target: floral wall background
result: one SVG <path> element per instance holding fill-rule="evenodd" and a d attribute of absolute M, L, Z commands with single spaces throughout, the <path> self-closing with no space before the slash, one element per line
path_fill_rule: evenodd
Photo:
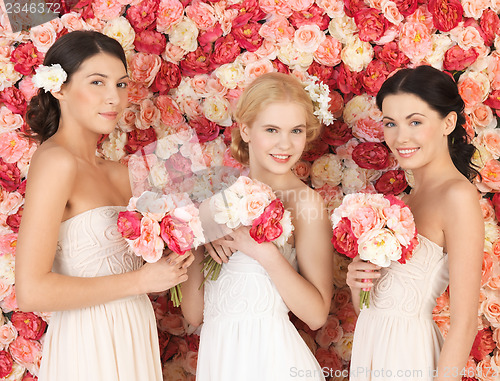
<path fill-rule="evenodd" d="M 227 151 L 233 124 L 232 111 L 240 93 L 250 81 L 265 72 L 276 71 L 291 73 L 304 81 L 312 75 L 329 88 L 329 111 L 336 117 L 294 169 L 298 176 L 322 194 L 331 210 L 340 204 L 344 194 L 361 191 L 400 194 L 411 182 L 411 176 L 405 176 L 384 144 L 380 113 L 375 106 L 373 97 L 386 77 L 399 68 L 428 64 L 454 75 L 466 104 L 467 130 L 479 152 L 474 159 L 484 179 L 477 186 L 481 192 L 486 234 L 480 303 L 478 307 L 478 332 L 463 378 L 471 380 L 495 380 L 500 369 L 500 197 L 500 132 L 497 124 L 500 112 L 500 0 L 286 0 L 82 0 L 71 5 L 64 0 L 53 0 L 61 11 L 60 18 L 18 33 L 12 33 L 4 6 L 0 18 L 0 305 L 0 380 L 35 380 L 40 362 L 43 335 L 51 319 L 48 313 L 25 313 L 17 309 L 15 295 L 14 263 L 17 233 L 23 209 L 23 197 L 30 158 L 37 147 L 21 135 L 27 128 L 23 118 L 27 104 L 35 92 L 31 79 L 44 54 L 56 39 L 69 31 L 81 29 L 97 30 L 117 39 L 126 50 L 131 78 L 129 105 L 116 130 L 102 140 L 99 154 L 111 159 L 126 162 L 128 156 L 147 144 L 188 126 L 195 129 L 202 144 L 207 165 L 237 165 Z M 344 379 L 339 371 L 348 369 L 352 339 L 356 318 L 345 281 L 347 258 L 335 255 L 335 291 L 327 324 L 315 332 L 295 318 L 294 323 L 322 366 L 327 367 L 332 379 Z M 199 336 L 164 294 L 151 296 L 157 317 L 165 380 L 194 380 Z M 445 336 L 450 325 L 447 293 L 437 300 L 434 319 Z"/>

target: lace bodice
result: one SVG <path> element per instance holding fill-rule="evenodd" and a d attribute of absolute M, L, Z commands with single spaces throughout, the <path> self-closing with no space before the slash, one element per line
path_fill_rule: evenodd
<path fill-rule="evenodd" d="M 211 321 L 218 321 L 222 319 L 229 319 L 234 320 L 256 318 L 278 314 L 287 316 L 289 310 L 266 271 L 257 261 L 237 250 L 231 257 L 228 263 L 223 264 L 221 272 L 217 281 L 208 280 L 205 284 L 205 296 L 204 319 L 205 323 Z M 281 251 L 284 256 L 295 269 L 297 269 L 296 251 L 290 245 L 286 245 Z"/>
<path fill-rule="evenodd" d="M 415 317 L 430 317 L 436 302 L 436 298 L 442 294 L 448 285 L 449 280 L 448 267 L 448 258 L 441 247 L 419 234 L 419 243 L 412 257 L 405 265 L 393 261 L 389 267 L 381 269 L 381 276 L 375 285 L 371 293 L 370 309 L 375 309 L 380 312 L 387 311 L 392 314 L 396 312 L 398 316 Z"/>
<path fill-rule="evenodd" d="M 140 268 L 143 262 L 141 258 L 131 252 L 127 243 L 117 229 L 117 217 L 119 212 L 126 209 L 120 206 L 103 206 L 83 212 L 61 223 L 58 244 L 53 267 L 53 271 L 61 274 L 80 277 L 91 277 L 125 273 Z"/>

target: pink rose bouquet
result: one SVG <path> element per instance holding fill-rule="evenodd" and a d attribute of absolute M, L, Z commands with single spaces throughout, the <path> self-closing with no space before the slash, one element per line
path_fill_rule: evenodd
<path fill-rule="evenodd" d="M 164 249 L 168 248 L 180 255 L 184 254 L 193 247 L 197 247 L 204 242 L 203 231 L 198 211 L 186 193 L 171 194 L 167 195 L 149 191 L 145 191 L 138 197 L 131 197 L 127 210 L 119 213 L 117 222 L 118 230 L 129 244 L 133 252 L 138 256 L 143 257 L 146 262 L 156 262 L 162 257 Z M 173 306 L 179 306 L 182 296 L 179 285 L 170 289 Z"/>
<path fill-rule="evenodd" d="M 209 206 L 214 222 L 230 229 L 236 229 L 241 226 L 250 226 L 250 235 L 257 243 L 272 242 L 279 247 L 283 247 L 293 231 L 290 212 L 285 210 L 282 202 L 276 196 L 268 185 L 245 176 L 240 176 L 233 184 L 209 199 Z M 212 280 L 217 280 L 222 265 L 214 261 L 210 256 L 205 256 L 203 269 L 206 273 L 205 281 L 210 275 Z"/>
<path fill-rule="evenodd" d="M 356 193 L 345 196 L 341 205 L 335 209 L 331 216 L 331 220 L 333 227 L 333 234 L 332 243 L 338 252 L 352 258 L 359 254 L 360 258 L 382 267 L 388 267 L 393 260 L 403 264 L 410 259 L 418 241 L 416 228 L 411 211 L 407 205 L 397 197 L 391 195 Z M 369 307 L 369 289 L 363 289 L 361 293 L 360 308 Z"/>

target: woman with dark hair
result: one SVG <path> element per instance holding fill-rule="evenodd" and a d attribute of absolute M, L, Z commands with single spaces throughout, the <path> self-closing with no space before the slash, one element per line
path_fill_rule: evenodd
<path fill-rule="evenodd" d="M 166 290 L 187 279 L 187 267 L 193 260 L 192 254 L 181 258 L 174 253 L 155 263 L 145 264 L 129 250 L 128 245 L 117 231 L 117 216 L 131 196 L 127 168 L 121 164 L 99 158 L 95 152 L 100 135 L 112 132 L 127 102 L 127 74 L 125 53 L 117 41 L 98 32 L 74 31 L 59 38 L 47 52 L 43 65 L 37 69 L 34 82 L 41 90 L 31 101 L 27 115 L 27 122 L 40 144 L 32 159 L 28 177 L 24 212 L 20 228 L 16 253 L 16 292 L 19 309 L 26 311 L 54 311 L 45 339 L 39 377 L 39 381 L 140 380 L 163 380 L 154 312 L 146 293 Z"/>
<path fill-rule="evenodd" d="M 470 162 L 475 149 L 470 143 L 464 128 L 464 103 L 460 96 L 455 81 L 447 74 L 429 66 L 421 66 L 414 69 L 402 69 L 385 81 L 375 99 L 383 115 L 385 140 L 402 168 L 413 171 L 414 185 L 410 193 L 403 198 L 412 210 L 417 228 L 419 241 L 411 259 L 405 264 L 394 262 L 387 268 L 382 268 L 355 258 L 348 268 L 347 283 L 351 289 L 354 305 L 359 305 L 359 291 L 366 287 L 371 288 L 370 307 L 360 311 L 354 336 L 350 380 L 461 380 L 477 330 L 477 317 L 484 238 L 484 227 L 477 189 L 471 182 L 478 173 Z M 449 285 L 450 300 L 450 325 L 445 341 L 431 316 L 437 299 Z"/>

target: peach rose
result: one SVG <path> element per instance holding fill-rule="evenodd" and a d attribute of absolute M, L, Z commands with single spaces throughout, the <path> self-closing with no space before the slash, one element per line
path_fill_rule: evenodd
<path fill-rule="evenodd" d="M 316 351 L 315 356 L 317 360 L 321 367 L 329 370 L 329 372 L 335 373 L 335 370 L 342 370 L 342 362 L 339 355 L 336 350 L 332 345 L 330 348 L 320 348 Z"/>
<path fill-rule="evenodd" d="M 316 0 L 317 5 L 324 10 L 331 19 L 334 19 L 340 17 L 345 16 L 344 7 L 344 2 L 339 0 Z"/>
<path fill-rule="evenodd" d="M 491 254 L 484 250 L 482 267 L 481 284 L 482 286 L 486 285 L 488 282 L 492 273 L 493 265 L 493 258 Z"/>
<path fill-rule="evenodd" d="M 404 18 L 399 11 L 395 2 L 391 1 L 386 1 L 386 0 L 381 2 L 381 7 L 382 12 L 387 20 L 393 24 L 398 25 L 402 22 Z"/>
<path fill-rule="evenodd" d="M 487 298 L 481 303 L 480 308 L 481 313 L 482 313 L 494 328 L 500 327 L 500 306 L 499 302 L 495 299 L 494 295 L 488 295 L 487 293 Z"/>
<path fill-rule="evenodd" d="M 272 60 L 276 59 L 277 55 L 277 45 L 267 40 L 263 40 L 262 44 L 260 46 L 254 53 L 260 58 L 266 58 L 270 60 Z"/>
<path fill-rule="evenodd" d="M 26 339 L 20 336 L 18 336 L 14 341 L 9 344 L 9 350 L 14 360 L 23 366 L 31 368 L 31 366 L 35 364 L 40 361 L 42 352 L 41 351 L 42 348 L 40 342 L 34 340 Z"/>
<path fill-rule="evenodd" d="M 308 179 L 311 170 L 311 166 L 310 162 L 300 160 L 293 166 L 292 170 L 297 177 L 302 180 L 304 180 Z"/>
<path fill-rule="evenodd" d="M 493 339 L 496 343 L 497 344 L 497 348 L 500 349 L 500 328 L 497 328 L 493 330 Z"/>
<path fill-rule="evenodd" d="M 0 347 L 2 350 L 7 348 L 11 342 L 17 338 L 18 334 L 17 330 L 16 329 L 10 321 L 9 321 L 1 326 L 0 327 Z"/>
<path fill-rule="evenodd" d="M 280 1 L 278 2 L 274 0 L 260 0 L 259 3 L 260 8 L 266 13 L 280 15 L 285 17 L 289 17 L 293 13 L 288 1 Z"/>
<path fill-rule="evenodd" d="M 161 95 L 156 98 L 155 103 L 160 112 L 162 122 L 166 125 L 171 127 L 176 128 L 184 123 L 185 121 L 183 116 L 179 109 L 178 105 L 175 102 L 170 96 L 166 95 Z"/>
<path fill-rule="evenodd" d="M 180 336 L 185 335 L 188 324 L 182 315 L 178 314 L 170 313 L 162 317 L 158 322 L 158 327 L 161 331 L 165 331 L 173 335 Z"/>
<path fill-rule="evenodd" d="M 124 9 L 124 5 L 117 0 L 94 0 L 92 3 L 92 8 L 96 17 L 102 20 L 108 21 L 114 19 L 118 17 L 122 14 Z"/>
<path fill-rule="evenodd" d="M 480 200 L 480 204 L 483 215 L 483 219 L 487 220 L 488 221 L 493 221 L 495 217 L 495 211 L 492 204 L 491 200 L 485 198 L 481 198 Z"/>
<path fill-rule="evenodd" d="M 139 129 L 143 129 L 143 130 L 147 129 L 152 126 L 156 126 L 160 120 L 160 111 L 154 104 L 152 100 L 148 99 L 144 99 L 140 105 L 140 110 L 137 117 L 135 122 L 135 126 Z"/>
<path fill-rule="evenodd" d="M 275 71 L 274 67 L 271 61 L 267 59 L 260 59 L 256 61 L 251 63 L 250 63 L 245 67 L 244 72 L 246 84 L 251 82 L 258 77 L 263 74 Z"/>
<path fill-rule="evenodd" d="M 463 0 L 461 1 L 464 12 L 464 16 L 467 17 L 473 18 L 477 20 L 480 18 L 484 10 L 488 8 L 490 5 L 490 0 Z"/>
<path fill-rule="evenodd" d="M 118 128 L 125 132 L 129 132 L 133 130 L 134 129 L 137 116 L 139 109 L 134 105 L 127 107 L 123 112 L 117 124 Z"/>
<path fill-rule="evenodd" d="M 83 30 L 89 30 L 90 28 L 82 18 L 81 15 L 75 12 L 71 12 L 65 14 L 61 16 L 61 21 L 66 29 L 68 29 L 68 31 Z"/>
<path fill-rule="evenodd" d="M 278 45 L 279 46 L 285 45 L 291 42 L 293 38 L 295 31 L 294 27 L 289 23 L 288 19 L 282 16 L 277 16 L 264 23 L 259 30 L 259 34 L 266 40 Z"/>
<path fill-rule="evenodd" d="M 303 11 L 308 9 L 313 5 L 315 1 L 313 0 L 288 0 L 287 2 L 290 7 L 293 11 L 298 12 Z"/>
<path fill-rule="evenodd" d="M 491 356 L 487 356 L 477 364 L 476 371 L 476 377 L 477 377 L 482 381 L 497 381 L 498 379 L 498 370 L 493 368 L 491 362 Z"/>
<path fill-rule="evenodd" d="M 479 48 L 484 46 L 484 40 L 478 30 L 478 29 L 472 26 L 468 26 L 459 30 L 461 31 L 455 36 L 453 36 L 458 44 L 462 49 L 467 50 L 473 48 Z"/>
<path fill-rule="evenodd" d="M 7 215 L 16 214 L 20 206 L 24 204 L 24 199 L 22 195 L 16 191 L 14 192 L 7 192 L 1 188 L 0 193 L 0 213 Z"/>
<path fill-rule="evenodd" d="M 500 163 L 494 159 L 490 159 L 485 165 L 480 172 L 482 176 L 482 184 L 488 189 L 497 191 L 500 190 Z"/>
<path fill-rule="evenodd" d="M 57 38 L 57 33 L 54 27 L 51 23 L 45 23 L 31 28 L 29 34 L 29 38 L 33 43 L 39 52 L 46 53 L 55 41 Z"/>
<path fill-rule="evenodd" d="M 495 128 L 491 129 L 487 128 L 489 129 L 485 129 L 479 133 L 477 141 L 481 144 L 483 144 L 488 151 L 492 154 L 493 158 L 498 159 L 500 156 L 500 130 Z"/>
<path fill-rule="evenodd" d="M 493 290 L 497 290 L 496 291 L 500 290 L 500 276 L 496 275 L 498 276 L 492 276 L 486 284 L 486 286 Z"/>
<path fill-rule="evenodd" d="M 0 156 L 8 163 L 14 163 L 19 160 L 20 160 L 25 151 L 29 149 L 28 139 L 23 138 L 15 132 L 11 131 L 0 134 Z"/>
<path fill-rule="evenodd" d="M 217 76 L 210 76 L 207 81 L 206 88 L 207 94 L 209 97 L 212 96 L 219 96 L 224 97 L 227 93 L 228 89 L 222 84 Z"/>
<path fill-rule="evenodd" d="M 9 279 L 0 279 L 0 300 L 5 298 L 5 297 L 11 293 L 12 286 L 14 283 L 13 269 L 9 269 L 10 273 L 12 274 L 11 276 L 7 275 L 8 278 L 11 278 Z M 12 268 L 14 265 L 14 259 L 12 259 L 11 264 Z M 3 271 L 4 274 L 1 275 L 3 275 L 6 273 L 4 272 Z"/>
<path fill-rule="evenodd" d="M 162 54 L 161 57 L 165 60 L 172 63 L 178 64 L 188 52 L 182 48 L 173 44 L 169 41 L 166 45 L 165 50 Z"/>
<path fill-rule="evenodd" d="M 319 346 L 323 348 L 328 348 L 332 344 L 337 342 L 341 339 L 343 335 L 343 331 L 339 320 L 336 316 L 329 315 L 325 324 L 318 330 L 316 334 L 315 339 Z"/>
<path fill-rule="evenodd" d="M 197 28 L 202 30 L 206 30 L 212 27 L 217 21 L 214 9 L 211 5 L 200 1 L 195 1 L 197 2 L 193 2 L 185 8 L 186 15 L 196 24 Z"/>
<path fill-rule="evenodd" d="M 141 83 L 148 87 L 152 84 L 161 66 L 161 59 L 158 55 L 154 54 L 150 54 L 144 53 L 139 52 L 132 56 L 129 63 L 130 69 L 130 76 L 131 80 Z"/>
<path fill-rule="evenodd" d="M 240 218 L 243 225 L 247 226 L 251 225 L 253 220 L 254 220 L 263 213 L 265 209 L 269 202 L 268 198 L 265 194 L 259 193 L 255 193 L 248 196 L 243 197 L 240 203 L 241 207 L 241 213 Z"/>
<path fill-rule="evenodd" d="M 21 129 L 24 123 L 22 116 L 18 114 L 15 114 L 11 111 L 5 106 L 0 106 L 0 132 L 6 132 Z"/>
<path fill-rule="evenodd" d="M 295 32 L 293 44 L 296 49 L 303 52 L 314 53 L 325 39 L 326 37 L 323 31 L 321 31 L 318 25 L 314 24 L 301 25 Z"/>
<path fill-rule="evenodd" d="M 342 46 L 341 42 L 334 38 L 335 37 L 327 36 L 325 38 L 314 52 L 314 57 L 317 62 L 323 65 L 328 66 L 335 66 L 341 62 L 341 56 Z"/>
<path fill-rule="evenodd" d="M 443 313 L 445 314 L 441 314 L 433 315 L 433 319 L 436 323 L 444 338 L 445 337 L 446 337 L 450 327 L 450 320 L 449 313 Z"/>
<path fill-rule="evenodd" d="M 419 63 L 427 54 L 432 48 L 431 36 L 426 26 L 419 22 L 410 22 L 403 24 L 400 30 L 399 41 L 399 48 L 413 63 Z"/>
<path fill-rule="evenodd" d="M 491 83 L 491 88 L 495 90 L 496 90 L 500 89 L 500 55 L 498 54 L 492 54 L 488 56 L 488 66 L 487 70 L 489 79 Z M 498 41 L 498 37 L 497 35 L 497 39 Z"/>
<path fill-rule="evenodd" d="M 129 102 L 133 104 L 138 105 L 142 102 L 143 99 L 148 98 L 152 96 L 152 93 L 144 84 L 132 81 L 130 81 L 128 87 L 128 98 Z"/>
<path fill-rule="evenodd" d="M 151 218 L 144 216 L 141 221 L 141 235 L 136 239 L 131 242 L 131 248 L 137 256 L 141 256 L 148 262 L 155 262 L 159 260 L 163 253 L 164 243 L 160 236 L 160 226 L 158 222 L 151 219 Z"/>
<path fill-rule="evenodd" d="M 23 78 L 18 84 L 19 89 L 22 93 L 28 102 L 29 101 L 30 101 L 33 96 L 37 94 L 38 90 L 34 85 L 32 80 L 33 76 L 24 76 Z"/>
<path fill-rule="evenodd" d="M 493 127 L 494 118 L 492 110 L 489 106 L 480 103 L 473 109 L 470 115 L 470 120 L 472 124 L 476 127 L 480 128 L 489 127 Z"/>

